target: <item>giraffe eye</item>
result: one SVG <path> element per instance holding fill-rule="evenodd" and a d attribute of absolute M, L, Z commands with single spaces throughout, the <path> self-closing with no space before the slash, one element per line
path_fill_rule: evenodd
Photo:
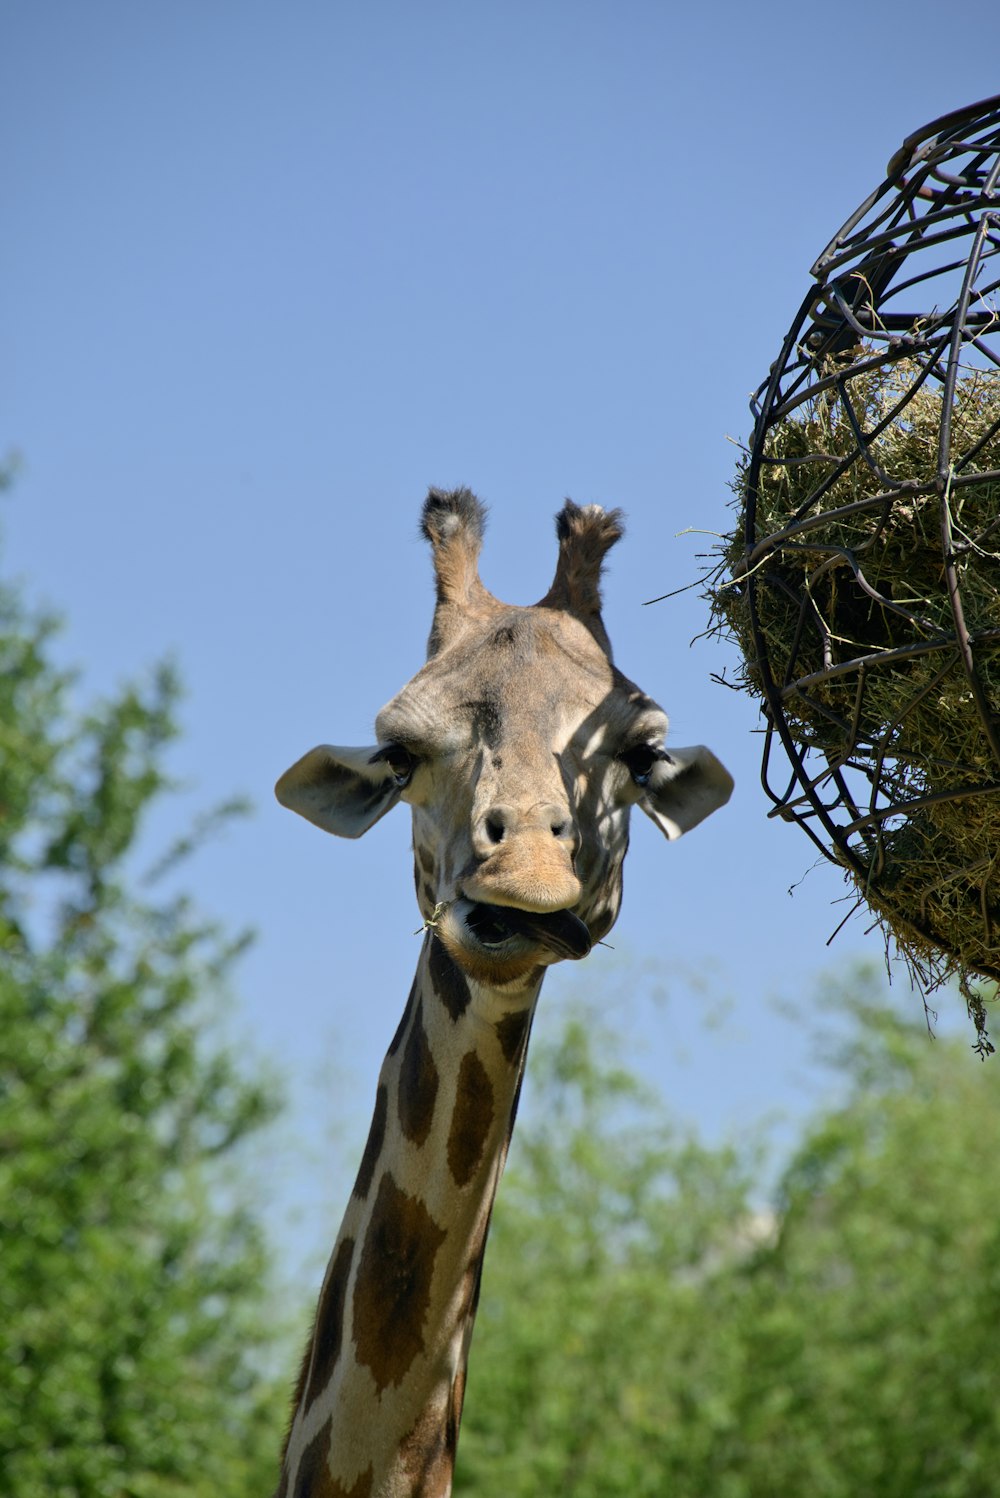
<path fill-rule="evenodd" d="M 645 787 L 649 782 L 656 763 L 668 757 L 663 750 L 650 745 L 640 744 L 621 752 L 618 757 L 628 770 L 636 786 Z"/>
<path fill-rule="evenodd" d="M 398 788 L 403 788 L 409 783 L 417 763 L 415 757 L 407 750 L 401 746 L 393 744 L 382 749 L 378 757 L 388 765 Z"/>

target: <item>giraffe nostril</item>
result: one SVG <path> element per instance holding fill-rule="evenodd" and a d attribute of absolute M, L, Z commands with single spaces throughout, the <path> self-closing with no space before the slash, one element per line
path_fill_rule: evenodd
<path fill-rule="evenodd" d="M 487 835 L 492 843 L 497 844 L 502 843 L 505 833 L 504 823 L 498 817 L 487 817 L 485 824 L 485 828 Z"/>
<path fill-rule="evenodd" d="M 552 835 L 558 839 L 564 838 L 567 834 L 568 830 L 568 824 L 564 821 L 554 821 L 551 826 Z"/>

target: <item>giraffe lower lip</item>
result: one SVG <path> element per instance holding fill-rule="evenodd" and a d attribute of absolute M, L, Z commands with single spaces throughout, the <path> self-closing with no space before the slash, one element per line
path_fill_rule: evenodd
<path fill-rule="evenodd" d="M 584 922 L 570 911 L 538 913 L 507 906 L 497 906 L 476 902 L 466 914 L 465 921 L 479 942 L 485 947 L 498 947 L 513 937 L 524 937 L 552 950 L 562 957 L 578 959 L 588 955 L 592 945 L 590 934 Z"/>

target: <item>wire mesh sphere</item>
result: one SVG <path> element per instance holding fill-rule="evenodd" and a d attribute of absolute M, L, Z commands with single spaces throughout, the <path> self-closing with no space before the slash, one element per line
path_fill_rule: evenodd
<path fill-rule="evenodd" d="M 716 624 L 736 637 L 745 659 L 741 685 L 762 699 L 766 721 L 763 778 L 775 815 L 799 823 L 826 856 L 843 866 L 927 989 L 957 973 L 986 1048 L 984 1007 L 970 980 L 1000 977 L 1000 96 L 942 118 L 910 136 L 889 163 L 886 180 L 854 213 L 811 268 L 814 279 L 767 379 L 753 396 L 754 433 L 735 485 L 742 522 L 726 544 L 710 589 Z"/>

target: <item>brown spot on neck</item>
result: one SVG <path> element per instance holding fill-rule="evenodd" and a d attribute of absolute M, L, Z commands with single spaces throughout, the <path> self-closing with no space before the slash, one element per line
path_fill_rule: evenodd
<path fill-rule="evenodd" d="M 431 1129 L 439 1084 L 439 1074 L 431 1052 L 423 1022 L 423 1003 L 418 1000 L 400 1064 L 397 1099 L 400 1124 L 404 1134 L 410 1141 L 420 1146 L 425 1143 Z"/>
<path fill-rule="evenodd" d="M 416 1357 L 424 1350 L 424 1323 L 429 1304 L 435 1258 L 446 1234 L 421 1202 L 405 1193 L 387 1172 L 381 1180 L 358 1265 L 354 1291 L 353 1328 L 357 1361 L 372 1371 L 378 1392 L 402 1381 Z"/>
<path fill-rule="evenodd" d="M 376 1094 L 375 1108 L 367 1140 L 355 1183 L 353 1195 L 360 1200 L 364 1200 L 370 1190 L 375 1171 L 384 1143 L 388 1109 L 388 1093 L 385 1085 L 379 1085 Z"/>
<path fill-rule="evenodd" d="M 388 1056 L 394 1056 L 403 1040 L 408 1028 L 413 1008 L 419 997 L 418 981 L 419 977 L 419 972 L 413 980 L 404 1011 L 388 1050 Z"/>
<path fill-rule="evenodd" d="M 301 1364 L 292 1406 L 292 1419 L 285 1437 L 281 1460 L 287 1455 L 295 1417 L 300 1408 L 305 1409 L 328 1380 L 339 1355 L 342 1343 L 343 1314 L 354 1246 L 354 1239 L 343 1239 L 330 1266 L 317 1307 L 311 1332 Z M 287 1469 L 283 1474 L 279 1497 L 287 1491 Z"/>
<path fill-rule="evenodd" d="M 408 1480 L 413 1484 L 412 1492 L 423 1498 L 450 1498 L 458 1432 L 453 1400 L 449 1398 L 447 1410 L 442 1410 L 432 1405 L 426 1409 L 405 1437 L 400 1448 L 400 1465 Z"/>
<path fill-rule="evenodd" d="M 373 1473 L 370 1465 L 349 1488 L 333 1477 L 329 1468 L 329 1455 L 331 1444 L 331 1422 L 327 1423 L 303 1452 L 291 1498 L 371 1498 L 373 1485 Z"/>
<path fill-rule="evenodd" d="M 428 964 L 433 987 L 453 1020 L 457 1021 L 468 1007 L 471 1000 L 468 982 L 443 945 L 436 937 L 431 937 Z"/>
<path fill-rule="evenodd" d="M 465 1366 L 458 1368 L 452 1390 L 452 1418 L 457 1433 L 460 1428 L 461 1420 L 464 1404 L 466 1381 L 466 1371 Z"/>
<path fill-rule="evenodd" d="M 313 1333 L 311 1365 L 304 1406 L 306 1410 L 320 1393 L 327 1387 L 340 1354 L 342 1345 L 345 1301 L 354 1248 L 354 1239 L 344 1238 L 337 1248 L 318 1304 Z"/>
<path fill-rule="evenodd" d="M 496 1022 L 497 1035 L 506 1060 L 512 1064 L 520 1061 L 523 1054 L 531 1024 L 532 1011 L 529 1006 L 509 1012 Z"/>
<path fill-rule="evenodd" d="M 493 1088 L 486 1070 L 475 1052 L 468 1052 L 460 1062 L 455 1104 L 450 1127 L 447 1148 L 448 1164 L 453 1178 L 459 1187 L 465 1187 L 473 1177 L 482 1159 L 493 1122 L 495 1109 Z"/>

